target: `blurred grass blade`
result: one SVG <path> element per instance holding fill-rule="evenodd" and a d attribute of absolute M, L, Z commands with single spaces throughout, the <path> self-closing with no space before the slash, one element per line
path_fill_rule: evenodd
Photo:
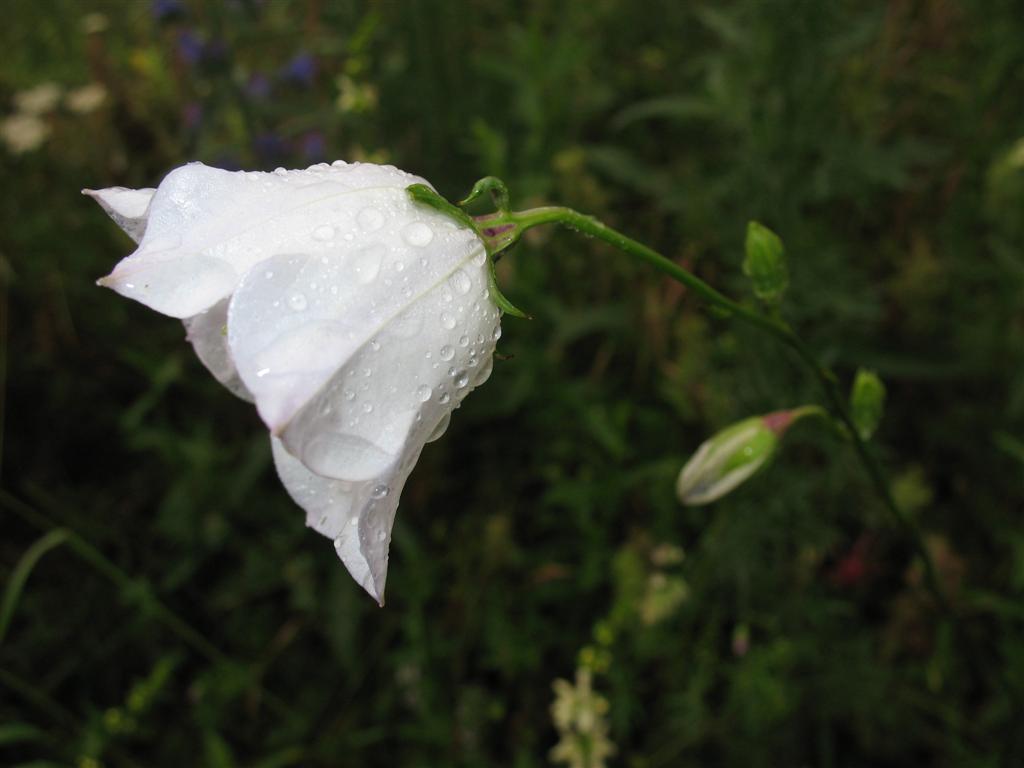
<path fill-rule="evenodd" d="M 37 727 L 28 723 L 20 722 L 15 722 L 0 725 L 0 746 L 5 746 L 30 741 L 46 741 L 47 735 L 44 731 Z"/>
<path fill-rule="evenodd" d="M 2 643 L 19 598 L 30 574 L 43 555 L 67 541 L 70 532 L 64 529 L 55 529 L 41 537 L 27 549 L 12 573 L 5 590 L 2 603 L 0 607 L 0 643 Z"/>

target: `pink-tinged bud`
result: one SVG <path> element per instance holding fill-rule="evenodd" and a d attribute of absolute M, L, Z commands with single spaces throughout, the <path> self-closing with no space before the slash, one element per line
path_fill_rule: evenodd
<path fill-rule="evenodd" d="M 780 438 L 795 421 L 804 416 L 820 412 L 816 406 L 805 406 L 800 408 L 778 411 L 745 419 L 722 430 L 703 443 L 684 466 L 677 481 L 677 495 L 683 505 L 694 506 L 707 504 L 724 496 L 757 472 L 775 453 Z"/>

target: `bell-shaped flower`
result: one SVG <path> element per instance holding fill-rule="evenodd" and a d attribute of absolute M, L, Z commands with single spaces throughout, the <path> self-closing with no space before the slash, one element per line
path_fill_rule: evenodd
<path fill-rule="evenodd" d="M 229 172 L 194 163 L 172 171 L 155 190 L 109 189 L 89 192 L 139 246 L 99 283 L 185 323 L 189 339 L 205 366 L 234 393 L 253 402 L 270 431 L 276 468 L 289 494 L 306 512 L 307 525 L 333 540 L 337 553 L 355 579 L 379 602 L 383 602 L 391 531 L 399 495 L 425 443 L 441 435 L 460 400 L 489 377 L 501 314 L 488 290 L 488 255 L 477 233 L 435 210 L 412 203 L 405 188 L 424 180 L 389 166 L 336 163 L 299 171 Z"/>

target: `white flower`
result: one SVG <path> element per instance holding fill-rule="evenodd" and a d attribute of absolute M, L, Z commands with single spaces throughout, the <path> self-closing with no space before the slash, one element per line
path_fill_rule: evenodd
<path fill-rule="evenodd" d="M 103 84 L 93 82 L 70 91 L 67 95 L 66 100 L 67 107 L 76 114 L 89 114 L 98 109 L 105 102 L 107 95 L 107 90 Z"/>
<path fill-rule="evenodd" d="M 338 162 L 301 171 L 228 172 L 193 163 L 172 171 L 155 190 L 86 190 L 140 246 L 99 283 L 165 314 L 183 319 L 198 356 L 217 378 L 239 396 L 253 401 L 270 430 L 277 472 L 291 496 L 307 512 L 307 525 L 333 540 L 338 554 L 357 582 L 382 604 L 392 525 L 400 492 L 425 443 L 441 435 L 460 400 L 489 377 L 501 314 L 488 292 L 487 254 L 478 235 L 436 211 L 413 204 L 404 189 L 423 180 L 389 166 Z"/>
<path fill-rule="evenodd" d="M 53 82 L 45 82 L 26 90 L 17 92 L 14 97 L 16 110 L 24 114 L 38 116 L 53 111 L 59 103 L 62 91 L 61 86 Z"/>
<path fill-rule="evenodd" d="M 19 113 L 5 118 L 0 125 L 0 135 L 10 151 L 14 154 L 22 154 L 36 149 L 42 145 L 50 134 L 50 129 L 47 123 L 35 115 Z"/>

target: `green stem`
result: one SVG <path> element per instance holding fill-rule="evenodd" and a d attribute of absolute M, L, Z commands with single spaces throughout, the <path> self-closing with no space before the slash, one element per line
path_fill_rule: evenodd
<path fill-rule="evenodd" d="M 591 217 L 568 208 L 552 206 L 517 212 L 500 212 L 475 219 L 485 238 L 488 232 L 500 232 L 503 240 L 516 241 L 523 231 L 542 224 L 555 223 L 601 240 L 646 263 L 680 283 L 711 305 L 771 335 L 794 351 L 818 382 L 829 410 L 836 419 L 845 426 L 859 459 L 863 465 L 879 497 L 897 526 L 907 535 L 923 565 L 926 587 L 943 612 L 952 616 L 952 608 L 938 579 L 934 564 L 918 529 L 896 502 L 880 465 L 859 433 L 839 391 L 837 376 L 829 369 L 820 363 L 804 341 L 779 316 L 769 317 L 734 301 L 656 251 Z M 511 225 L 511 239 L 507 229 Z"/>

